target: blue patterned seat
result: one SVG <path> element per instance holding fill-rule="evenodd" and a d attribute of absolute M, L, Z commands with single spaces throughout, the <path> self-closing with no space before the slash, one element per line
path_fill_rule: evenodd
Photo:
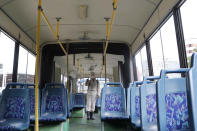
<path fill-rule="evenodd" d="M 74 103 L 73 108 L 84 108 L 85 106 L 85 95 L 82 93 L 76 93 L 74 97 Z"/>
<path fill-rule="evenodd" d="M 28 128 L 29 126 L 30 118 L 29 120 L 30 107 L 29 109 L 30 104 L 29 103 L 30 99 L 29 95 L 29 91 L 24 84 L 16 83 L 9 83 L 11 84 L 7 84 L 6 89 L 4 90 L 2 94 L 2 98 L 0 104 L 1 109 L 0 112 L 0 130 L 4 131 L 7 130 L 11 131 L 18 130 L 24 130 Z M 18 87 L 16 88 L 10 88 L 12 87 Z"/>
<path fill-rule="evenodd" d="M 141 122 L 140 121 L 140 102 L 139 89 L 143 82 L 144 81 L 138 81 L 134 82 L 132 85 L 131 83 L 129 89 L 130 87 L 130 110 L 131 124 L 136 127 L 140 127 Z"/>
<path fill-rule="evenodd" d="M 46 84 L 45 88 L 42 91 L 41 111 L 41 113 L 40 122 L 52 122 L 65 121 L 67 118 L 67 102 L 66 104 L 67 99 L 66 92 L 63 84 L 53 83 L 49 83 L 51 84 Z"/>
<path fill-rule="evenodd" d="M 102 120 L 115 119 L 128 119 L 129 117 L 128 113 L 127 115 L 126 104 L 126 100 L 125 91 L 121 84 L 119 83 L 106 83 L 103 89 L 102 88 L 101 98 L 101 118 Z M 106 87 L 109 85 L 114 85 L 117 87 Z"/>
<path fill-rule="evenodd" d="M 158 116 L 158 121 L 159 127 L 158 125 L 159 130 L 163 131 L 163 130 L 167 131 L 178 130 L 189 130 L 191 129 L 189 120 L 188 105 L 186 87 L 186 78 L 182 77 L 183 78 L 165 78 L 166 74 L 173 73 L 187 73 L 189 69 L 187 69 L 181 68 L 183 69 L 171 70 L 162 70 L 161 73 L 161 77 L 159 81 L 158 79 L 157 86 L 157 92 Z"/>
<path fill-rule="evenodd" d="M 35 120 L 35 84 L 27 84 L 25 85 L 29 88 L 30 94 L 30 122 L 34 122 Z M 38 94 L 39 99 L 38 103 L 39 101 L 39 113 L 38 111 L 40 117 L 40 90 L 39 92 L 39 96 Z"/>
<path fill-rule="evenodd" d="M 140 88 L 140 99 L 141 117 L 141 129 L 144 130 L 150 131 L 153 130 L 157 130 L 157 115 L 156 92 L 156 85 L 155 81 L 153 83 L 153 80 L 158 80 L 161 77 L 157 76 L 149 76 L 144 78 L 143 83 Z"/>

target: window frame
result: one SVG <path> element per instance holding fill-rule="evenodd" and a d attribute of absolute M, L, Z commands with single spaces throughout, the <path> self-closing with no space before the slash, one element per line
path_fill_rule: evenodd
<path fill-rule="evenodd" d="M 174 22 L 175 24 L 174 24 L 176 36 L 177 45 L 179 60 L 180 68 L 186 68 L 188 67 L 187 62 L 187 57 L 185 56 L 181 56 L 182 51 L 183 52 L 186 52 L 185 45 L 185 43 L 183 46 L 183 42 L 181 43 L 179 43 L 178 38 L 184 39 L 184 34 L 179 34 L 177 33 L 182 31 L 183 33 L 182 19 L 180 19 L 181 17 L 181 13 L 179 14 L 176 13 L 177 10 L 180 10 L 180 8 L 186 1 L 187 0 L 182 0 L 178 2 L 174 7 L 166 16 L 163 20 L 144 41 L 136 52 L 134 52 L 132 56 L 134 74 L 134 81 L 138 80 L 137 79 L 136 64 L 135 60 L 135 56 L 140 49 L 144 46 L 144 43 L 146 47 L 147 57 L 148 63 L 149 75 L 152 76 L 154 75 L 153 68 L 151 52 L 150 47 L 150 41 L 153 36 L 159 31 L 164 24 L 168 21 L 171 16 L 174 17 Z M 179 29 L 177 29 L 176 24 L 179 24 L 180 24 L 181 21 L 181 27 L 180 25 L 179 25 Z M 176 17 L 178 17 L 179 21 L 177 21 L 177 18 L 175 20 L 175 16 Z"/>

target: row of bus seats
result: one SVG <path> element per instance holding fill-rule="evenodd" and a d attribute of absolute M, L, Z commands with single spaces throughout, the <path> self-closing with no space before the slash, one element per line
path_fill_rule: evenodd
<path fill-rule="evenodd" d="M 7 84 L 6 89 L 4 89 L 2 93 L 2 97 L 0 101 L 0 108 L 1 106 L 0 115 L 0 130 L 24 130 L 28 128 L 30 124 L 30 121 L 34 122 L 35 118 L 35 88 L 29 88 L 35 85 L 31 84 L 11 83 L 10 83 L 11 84 Z M 45 88 L 39 91 L 39 121 L 42 122 L 55 122 L 66 121 L 69 113 L 68 110 L 69 106 L 68 105 L 68 100 L 67 89 L 66 87 L 65 89 L 63 84 L 51 83 L 50 84 L 46 84 Z"/>
<path fill-rule="evenodd" d="M 183 68 L 172 70 L 162 70 L 160 76 L 150 77 L 145 77 L 143 81 L 131 83 L 129 88 L 130 92 L 130 97 L 127 97 L 130 102 L 130 113 L 131 111 L 130 117 L 132 125 L 140 128 L 143 130 L 158 130 L 162 131 L 183 130 L 197 130 L 197 116 L 196 111 L 197 103 L 197 99 L 195 94 L 197 93 L 197 88 L 196 90 L 197 84 L 196 80 L 197 78 L 197 53 L 193 53 L 191 61 L 191 68 Z M 167 74 L 171 74 L 174 73 L 184 74 L 186 76 L 177 78 L 167 77 Z"/>
<path fill-rule="evenodd" d="M 138 81 L 131 83 L 127 89 L 127 95 L 125 95 L 125 91 L 120 83 L 106 83 L 101 93 L 101 120 L 111 120 L 130 119 L 131 124 L 134 128 L 138 128 L 142 130 L 146 130 L 149 131 L 153 130 L 166 131 L 179 130 L 183 131 L 192 130 L 197 130 L 197 82 L 197 53 L 193 53 L 191 61 L 191 68 L 184 68 L 172 70 L 162 70 L 160 76 L 145 77 L 143 81 Z M 167 74 L 171 74 L 174 73 L 178 73 L 186 76 L 177 78 L 167 77 Z M 111 85 L 117 85 L 114 87 L 108 87 Z"/>
<path fill-rule="evenodd" d="M 173 73 L 184 73 L 190 70 L 188 69 L 179 69 L 177 70 L 162 70 L 161 73 L 160 77 L 145 77 L 143 81 L 141 82 L 135 82 L 132 84 L 130 84 L 130 88 L 129 86 L 131 97 L 129 98 L 128 96 L 128 102 L 130 99 L 131 111 L 131 122 L 135 127 L 139 127 L 143 130 L 162 130 L 160 131 L 167 130 L 188 130 L 191 128 L 189 123 L 188 104 L 186 88 L 186 78 L 170 78 L 166 77 L 166 74 Z"/>

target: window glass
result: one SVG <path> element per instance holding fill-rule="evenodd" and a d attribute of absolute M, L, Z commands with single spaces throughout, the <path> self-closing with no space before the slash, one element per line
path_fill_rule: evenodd
<path fill-rule="evenodd" d="M 29 52 L 28 51 L 28 56 L 27 71 L 27 83 L 34 83 L 35 73 L 35 63 L 36 59 L 34 55 Z"/>
<path fill-rule="evenodd" d="M 187 0 L 180 9 L 181 11 L 182 20 L 184 33 L 186 47 L 186 51 L 188 59 L 188 65 L 190 65 L 190 62 L 191 56 L 193 52 L 197 52 L 197 30 L 196 32 L 197 26 L 197 17 L 191 14 L 195 14 L 193 13 L 197 12 L 197 0 Z"/>
<path fill-rule="evenodd" d="M 13 66 L 14 52 L 15 42 L 2 32 L 0 32 L 0 92 L 5 88 L 6 84 L 12 82 L 12 76 Z"/>
<path fill-rule="evenodd" d="M 161 42 L 160 31 L 158 31 L 153 37 L 150 41 L 151 54 L 152 58 L 153 70 L 155 76 L 161 75 L 160 74 L 160 70 L 163 69 L 164 69 L 164 64 L 163 55 L 162 51 L 163 53 Z"/>
<path fill-rule="evenodd" d="M 162 27 L 161 30 L 161 36 L 163 48 L 164 54 L 164 59 L 165 69 L 171 69 L 180 68 L 178 52 L 176 37 L 175 29 L 174 24 L 174 20 L 172 16 Z"/>
<path fill-rule="evenodd" d="M 141 56 L 141 52 L 138 52 L 135 57 L 136 65 L 137 79 L 138 81 L 142 81 L 143 79 L 143 74 L 142 65 Z"/>
<path fill-rule="evenodd" d="M 26 50 L 22 47 L 20 45 L 19 50 L 19 54 L 18 69 L 17 82 L 24 83 L 26 83 L 27 75 L 26 76 L 27 72 L 27 58 L 28 54 L 27 50 Z"/>
<path fill-rule="evenodd" d="M 148 64 L 147 57 L 146 46 L 145 46 L 141 49 L 140 53 L 141 51 L 141 57 L 142 65 L 143 75 L 145 76 L 149 76 Z"/>
<path fill-rule="evenodd" d="M 83 79 L 78 79 L 77 82 L 77 92 L 86 93 L 87 93 L 88 87 L 89 86 L 85 86 L 86 80 L 89 79 L 90 81 L 90 78 L 81 78 Z M 100 90 L 104 87 L 105 82 L 105 78 L 96 78 L 99 82 Z M 109 82 L 109 78 L 107 78 L 107 82 Z"/>
<path fill-rule="evenodd" d="M 18 69 L 17 82 L 26 83 L 34 83 L 35 69 L 35 56 L 33 55 L 24 48 L 21 45 L 19 48 L 19 56 Z"/>
<path fill-rule="evenodd" d="M 161 68 L 162 69 L 175 69 L 180 67 L 179 61 L 177 44 L 176 37 L 175 29 L 174 25 L 174 21 L 173 17 L 170 17 L 170 18 L 161 28 L 153 37 L 150 41 L 151 52 L 152 58 L 154 75 L 156 76 L 160 75 Z"/>

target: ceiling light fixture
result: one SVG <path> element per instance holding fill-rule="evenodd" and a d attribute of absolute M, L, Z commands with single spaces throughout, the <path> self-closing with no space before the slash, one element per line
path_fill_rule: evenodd
<path fill-rule="evenodd" d="M 87 18 L 87 14 L 88 6 L 86 5 L 80 5 L 80 13 L 79 11 L 80 15 L 79 13 L 80 19 L 86 19 Z"/>

